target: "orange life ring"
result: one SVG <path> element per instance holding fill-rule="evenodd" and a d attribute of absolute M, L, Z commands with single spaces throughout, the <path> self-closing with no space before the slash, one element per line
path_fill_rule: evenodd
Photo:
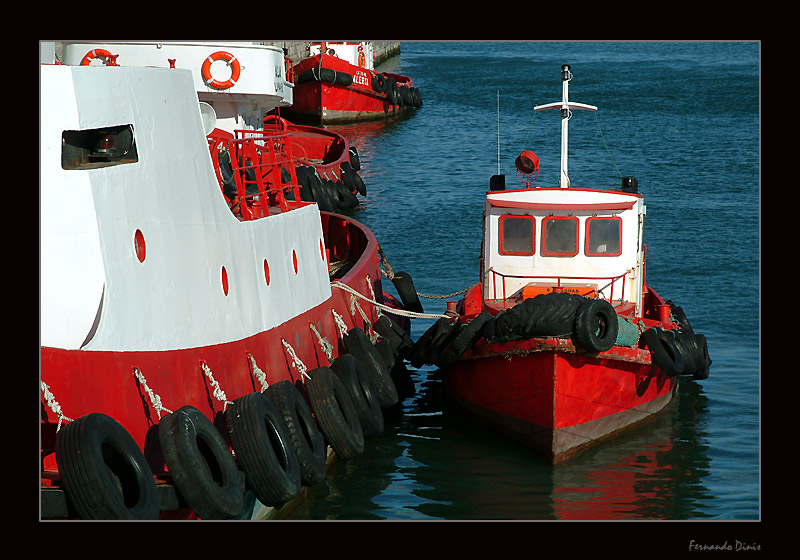
<path fill-rule="evenodd" d="M 239 79 L 241 72 L 241 67 L 239 62 L 234 55 L 225 51 L 217 51 L 205 59 L 202 66 L 202 76 L 207 85 L 216 89 L 223 90 L 232 87 Z M 225 60 L 229 67 L 231 67 L 231 76 L 228 80 L 221 82 L 212 78 L 210 70 L 212 63 L 219 60 Z"/>
<path fill-rule="evenodd" d="M 88 67 L 93 59 L 104 59 L 106 65 L 116 66 L 116 58 L 120 55 L 113 55 L 107 50 L 98 48 L 88 51 L 81 61 L 80 65 Z"/>

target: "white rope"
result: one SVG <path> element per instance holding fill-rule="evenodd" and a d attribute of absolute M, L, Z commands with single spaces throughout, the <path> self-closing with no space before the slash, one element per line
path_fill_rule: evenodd
<path fill-rule="evenodd" d="M 342 317 L 337 313 L 335 309 L 331 309 L 332 313 L 334 317 L 334 320 L 339 330 L 340 337 L 344 338 L 348 331 L 347 326 L 344 322 Z"/>
<path fill-rule="evenodd" d="M 309 326 L 316 336 L 319 344 L 321 348 L 331 363 L 333 362 L 333 345 L 325 338 L 321 335 L 314 324 L 310 322 Z"/>
<path fill-rule="evenodd" d="M 311 378 L 307 373 L 307 368 L 303 363 L 297 356 L 294 350 L 289 343 L 288 343 L 283 339 L 281 339 L 283 345 L 289 353 L 292 358 L 294 366 L 296 367 L 298 371 L 301 375 L 301 379 L 305 377 L 310 379 Z M 305 379 L 302 380 L 305 382 Z"/>
<path fill-rule="evenodd" d="M 449 312 L 442 314 L 420 313 L 396 309 L 372 300 L 361 294 L 349 286 L 335 279 L 331 284 L 331 287 L 337 287 L 346 291 L 356 296 L 366 300 L 377 307 L 391 314 L 413 318 L 431 318 L 435 319 L 442 318 L 449 318 L 454 316 L 453 312 Z M 351 310 L 352 308 L 352 301 L 351 303 Z"/>
<path fill-rule="evenodd" d="M 253 374 L 262 386 L 262 392 L 266 391 L 269 386 L 267 381 L 265 372 L 260 369 L 257 365 L 255 360 L 252 355 L 253 354 L 248 353 L 247 356 L 250 362 L 252 375 Z"/>
<path fill-rule="evenodd" d="M 219 384 L 213 377 L 212 372 L 210 368 L 206 363 L 201 361 L 201 367 L 204 373 L 208 378 L 212 385 L 213 389 L 213 396 L 223 403 L 223 413 L 226 409 L 228 404 L 233 404 L 233 402 L 228 400 L 226 395 L 221 388 Z"/>
<path fill-rule="evenodd" d="M 376 300 L 375 293 L 369 276 L 367 273 L 366 278 L 366 282 L 369 289 L 372 300 Z M 379 318 L 381 316 L 381 312 L 380 308 L 377 307 L 375 308 L 376 314 Z"/>
<path fill-rule="evenodd" d="M 159 420 L 161 419 L 161 411 L 165 411 L 168 415 L 173 412 L 162 405 L 161 397 L 153 392 L 149 387 L 144 376 L 138 368 L 134 367 L 134 374 L 139 382 L 144 388 L 150 398 L 152 404 L 157 413 Z"/>
<path fill-rule="evenodd" d="M 41 381 L 41 388 L 47 405 L 59 418 L 56 432 L 59 431 L 63 421 L 72 422 L 72 419 L 63 414 L 60 404 L 56 401 L 54 396 L 49 387 L 45 382 Z"/>
<path fill-rule="evenodd" d="M 358 302 L 352 294 L 350 298 L 351 304 L 351 312 L 355 318 L 354 306 L 357 307 L 363 319 L 367 326 L 367 330 L 369 330 L 369 337 L 373 345 L 377 340 L 377 336 L 372 327 L 372 323 Z M 369 299 L 365 297 L 365 299 Z"/>

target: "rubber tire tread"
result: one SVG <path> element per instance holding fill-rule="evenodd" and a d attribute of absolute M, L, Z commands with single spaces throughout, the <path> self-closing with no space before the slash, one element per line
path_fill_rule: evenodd
<path fill-rule="evenodd" d="M 362 429 L 364 437 L 373 437 L 381 434 L 384 429 L 384 420 L 379 401 L 375 392 L 374 382 L 363 369 L 357 359 L 351 354 L 342 354 L 331 363 L 330 367 L 337 375 L 353 400 Z"/>
<path fill-rule="evenodd" d="M 312 486 L 322 481 L 326 476 L 326 470 L 327 448 L 324 436 L 315 420 L 311 409 L 299 389 L 290 380 L 282 380 L 269 386 L 264 392 L 282 417 L 299 466 L 301 485 Z"/>
<path fill-rule="evenodd" d="M 485 324 L 492 319 L 492 315 L 487 311 L 483 311 L 467 324 L 463 326 L 452 340 L 442 352 L 437 364 L 440 369 L 447 369 L 468 349 L 482 336 L 482 331 Z"/>
<path fill-rule="evenodd" d="M 387 340 L 395 352 L 401 356 L 409 350 L 414 345 L 413 341 L 404 330 L 391 319 L 385 315 L 381 315 L 373 325 L 374 330 L 382 337 Z"/>
<path fill-rule="evenodd" d="M 267 396 L 259 392 L 254 392 L 239 397 L 226 409 L 225 418 L 237 460 L 246 477 L 246 485 L 250 488 L 261 503 L 267 506 L 278 507 L 289 501 L 298 495 L 300 487 L 300 472 L 298 462 L 290 442 L 290 437 L 281 416 Z"/>
<path fill-rule="evenodd" d="M 573 340 L 586 351 L 593 353 L 605 352 L 614 346 L 617 337 L 619 326 L 616 312 L 608 301 L 601 299 L 586 299 L 578 308 L 574 318 L 574 325 Z"/>
<path fill-rule="evenodd" d="M 676 344 L 672 335 L 668 335 L 663 329 L 652 327 L 644 331 L 641 337 L 641 341 L 649 348 L 653 355 L 653 360 L 668 376 L 673 377 L 683 373 L 685 368 L 685 364 L 683 356 Z"/>
<path fill-rule="evenodd" d="M 395 273 L 392 279 L 394 285 L 403 304 L 403 308 L 408 311 L 420 313 L 424 312 L 412 279 L 408 273 L 400 271 Z"/>
<path fill-rule="evenodd" d="M 245 477 L 239 469 L 227 443 L 215 425 L 198 409 L 190 405 L 186 405 L 161 418 L 158 427 L 158 437 L 167 467 L 177 490 L 187 504 L 202 519 L 215 520 L 235 518 L 242 512 L 245 502 Z M 200 440 L 205 444 L 201 451 Z"/>
<path fill-rule="evenodd" d="M 398 394 L 387 368 L 378 351 L 363 330 L 358 327 L 354 327 L 342 338 L 348 352 L 355 356 L 375 382 L 377 396 L 382 407 L 393 406 L 398 400 Z"/>
<path fill-rule="evenodd" d="M 420 337 L 413 345 L 409 353 L 408 359 L 412 366 L 419 369 L 425 363 L 423 360 L 427 349 L 434 340 L 444 331 L 448 331 L 451 327 L 451 322 L 446 318 L 443 317 L 436 320 Z"/>
<path fill-rule="evenodd" d="M 101 413 L 90 413 L 64 425 L 57 435 L 55 454 L 63 486 L 69 502 L 81 519 L 92 520 L 150 520 L 158 518 L 160 509 L 155 479 L 144 454 L 128 431 L 113 418 Z M 109 469 L 104 461 L 102 447 L 105 444 L 117 450 L 132 469 L 139 499 L 131 505 L 126 504 Z"/>
<path fill-rule="evenodd" d="M 347 391 L 333 370 L 325 366 L 321 366 L 312 370 L 308 373 L 310 377 L 305 384 L 311 406 L 319 425 L 325 435 L 327 441 L 338 457 L 344 460 L 349 460 L 363 453 L 364 447 L 364 437 L 356 409 Z"/>

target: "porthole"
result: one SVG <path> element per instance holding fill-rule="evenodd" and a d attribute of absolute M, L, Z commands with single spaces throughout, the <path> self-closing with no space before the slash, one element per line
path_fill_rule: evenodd
<path fill-rule="evenodd" d="M 227 297 L 229 289 L 228 277 L 227 272 L 225 266 L 221 266 L 221 280 L 223 292 Z"/>
<path fill-rule="evenodd" d="M 141 230 L 137 229 L 134 236 L 134 247 L 135 253 L 137 257 L 140 262 L 144 262 L 146 255 L 146 246 L 144 238 Z"/>
<path fill-rule="evenodd" d="M 297 256 L 295 251 L 293 249 L 292 253 L 292 257 L 294 270 L 296 275 L 298 272 L 298 261 Z"/>
<path fill-rule="evenodd" d="M 263 262 L 264 271 L 264 275 L 267 286 L 268 285 L 270 284 L 270 275 L 268 262 L 265 258 Z"/>

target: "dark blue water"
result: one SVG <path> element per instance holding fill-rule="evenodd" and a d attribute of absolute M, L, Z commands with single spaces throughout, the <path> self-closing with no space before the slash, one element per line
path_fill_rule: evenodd
<path fill-rule="evenodd" d="M 560 65 L 571 64 L 570 100 L 599 106 L 598 114 L 577 110 L 570 122 L 570 178 L 575 187 L 618 188 L 621 176 L 635 175 L 646 202 L 647 281 L 661 296 L 683 307 L 695 331 L 706 335 L 713 363 L 708 380 L 698 381 L 683 376 L 678 400 L 656 421 L 556 467 L 466 417 L 443 398 L 439 376 L 434 368 L 410 369 L 418 391 L 358 458 L 339 463 L 293 518 L 353 520 L 547 520 L 576 519 L 759 520 L 761 516 L 759 301 L 760 235 L 760 51 L 758 43 L 513 43 L 403 42 L 402 53 L 380 69 L 410 75 L 423 94 L 424 106 L 407 118 L 397 121 L 335 127 L 357 145 L 368 194 L 356 216 L 374 231 L 393 269 L 410 272 L 420 293 L 449 294 L 478 282 L 482 206 L 490 175 L 498 173 L 498 90 L 500 166 L 510 188 L 518 181 L 512 163 L 522 149 L 531 149 L 543 159 L 537 184 L 558 184 L 560 120 L 556 110 L 533 114 L 532 107 L 561 99 Z M 427 312 L 443 312 L 443 300 L 422 300 Z M 412 336 L 418 338 L 433 320 L 414 320 Z"/>

